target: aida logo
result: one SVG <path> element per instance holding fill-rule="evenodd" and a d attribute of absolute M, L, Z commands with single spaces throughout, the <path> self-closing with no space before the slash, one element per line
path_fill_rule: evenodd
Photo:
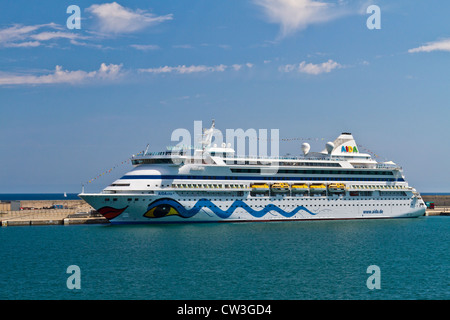
<path fill-rule="evenodd" d="M 353 146 L 342 146 L 341 151 L 343 153 L 350 152 L 357 153 L 358 151 L 356 146 L 352 147 Z"/>

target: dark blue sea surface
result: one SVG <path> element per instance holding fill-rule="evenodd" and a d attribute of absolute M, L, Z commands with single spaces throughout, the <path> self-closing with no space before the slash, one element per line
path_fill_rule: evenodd
<path fill-rule="evenodd" d="M 306 299 L 450 299 L 450 217 L 437 216 L 412 219 L 284 222 L 231 223 L 125 226 L 96 225 L 57 226 L 0 227 L 1 258 L 0 263 L 0 299 L 251 299 L 301 300 Z M 66 269 L 73 264 L 80 268 L 80 289 L 68 289 L 66 283 L 69 276 Z M 380 268 L 380 289 L 369 289 L 365 283 L 371 274 L 366 269 L 374 264 Z"/>

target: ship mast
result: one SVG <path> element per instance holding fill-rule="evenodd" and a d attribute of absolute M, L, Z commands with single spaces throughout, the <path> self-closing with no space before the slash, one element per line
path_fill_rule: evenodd
<path fill-rule="evenodd" d="M 213 118 L 211 127 L 208 129 L 204 129 L 202 140 L 202 150 L 204 151 L 206 147 L 210 146 L 212 139 L 214 131 L 215 125 L 215 121 Z"/>

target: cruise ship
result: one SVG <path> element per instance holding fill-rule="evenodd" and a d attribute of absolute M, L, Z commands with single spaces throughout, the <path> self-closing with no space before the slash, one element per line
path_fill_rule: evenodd
<path fill-rule="evenodd" d="M 362 153 L 351 133 L 343 133 L 333 142 L 327 142 L 322 152 L 310 152 L 310 145 L 304 142 L 301 147 L 302 154 L 295 157 L 273 157 L 237 156 L 230 144 L 212 145 L 211 140 L 215 121 L 204 133 L 201 146 L 188 152 L 181 152 L 174 149 L 160 152 L 145 152 L 131 158 L 133 169 L 98 193 L 80 193 L 81 197 L 113 224 L 137 224 L 215 222 L 272 221 L 354 219 L 407 218 L 424 216 L 426 207 L 419 193 L 407 183 L 401 167 L 392 162 L 376 162 L 370 154 Z"/>

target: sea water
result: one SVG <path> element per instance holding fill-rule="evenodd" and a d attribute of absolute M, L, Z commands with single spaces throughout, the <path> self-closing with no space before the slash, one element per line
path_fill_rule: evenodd
<path fill-rule="evenodd" d="M 318 299 L 450 299 L 450 268 L 449 245 L 450 217 L 421 217 L 413 219 L 331 221 L 226 223 L 128 226 L 96 225 L 0 227 L 0 299 L 239 299 L 275 299 L 279 300 Z M 368 283 L 373 275 L 369 266 L 378 266 L 377 279 L 380 289 L 370 289 Z M 69 285 L 76 275 L 79 289 Z M 69 266 L 77 266 L 79 271 L 75 274 Z"/>

